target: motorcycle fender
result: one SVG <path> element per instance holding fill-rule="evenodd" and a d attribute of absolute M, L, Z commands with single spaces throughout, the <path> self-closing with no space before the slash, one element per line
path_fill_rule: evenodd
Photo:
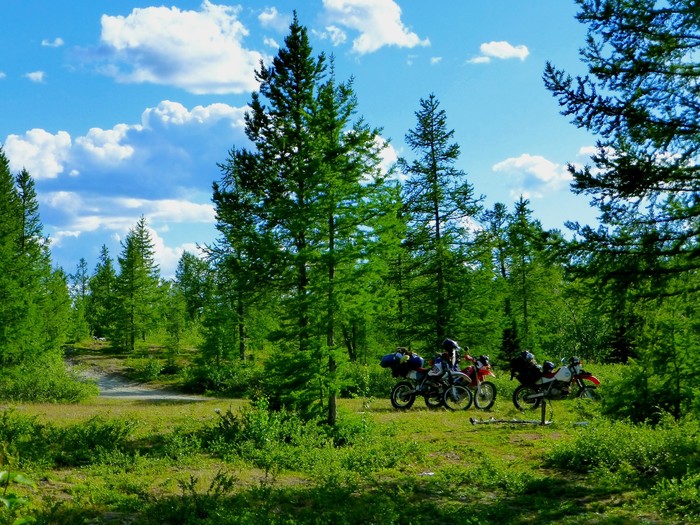
<path fill-rule="evenodd" d="M 452 375 L 455 381 L 462 380 L 463 380 L 467 383 L 472 383 L 471 378 L 470 378 L 465 374 L 461 372 L 452 372 Z"/>
<path fill-rule="evenodd" d="M 590 381 L 593 383 L 597 386 L 601 384 L 600 380 L 595 376 L 591 374 L 592 375 L 587 375 L 581 377 L 583 378 L 581 379 Z"/>

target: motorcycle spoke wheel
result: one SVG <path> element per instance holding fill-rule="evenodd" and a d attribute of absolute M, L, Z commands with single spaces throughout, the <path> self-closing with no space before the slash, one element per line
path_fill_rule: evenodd
<path fill-rule="evenodd" d="M 594 401 L 601 401 L 601 395 L 597 390 L 596 386 L 591 385 L 587 385 L 582 388 L 579 392 L 577 397 L 580 399 Z"/>
<path fill-rule="evenodd" d="M 443 393 L 440 388 L 436 385 L 427 385 L 424 387 L 429 389 L 427 391 L 424 395 L 424 398 L 426 406 L 431 409 L 441 408 L 443 404 Z"/>
<path fill-rule="evenodd" d="M 414 386 L 407 382 L 400 382 L 392 389 L 391 396 L 391 402 L 393 407 L 399 410 L 406 410 L 412 407 L 415 400 Z"/>
<path fill-rule="evenodd" d="M 460 410 L 466 410 L 471 406 L 473 397 L 470 389 L 462 385 L 453 385 L 447 387 L 444 392 L 443 399 L 444 404 L 448 409 L 453 411 Z"/>
<path fill-rule="evenodd" d="M 538 408 L 539 407 L 542 397 L 532 398 L 529 397 L 537 394 L 537 390 L 532 387 L 520 385 L 513 393 L 513 404 L 520 411 Z"/>
<path fill-rule="evenodd" d="M 477 409 L 484 410 L 490 409 L 495 403 L 497 392 L 495 384 L 488 382 L 483 382 L 475 389 L 474 396 L 474 403 Z"/>

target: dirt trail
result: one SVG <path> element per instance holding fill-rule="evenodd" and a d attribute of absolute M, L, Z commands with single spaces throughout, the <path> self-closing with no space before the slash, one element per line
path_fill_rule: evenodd
<path fill-rule="evenodd" d="M 118 373 L 108 373 L 95 366 L 91 366 L 81 371 L 82 376 L 95 380 L 99 389 L 99 397 L 130 399 L 157 400 L 190 401 L 203 401 L 209 399 L 202 396 L 183 394 L 172 390 L 151 388 L 137 382 L 130 381 L 122 375 Z M 68 361 L 67 366 L 76 366 L 76 363 Z"/>

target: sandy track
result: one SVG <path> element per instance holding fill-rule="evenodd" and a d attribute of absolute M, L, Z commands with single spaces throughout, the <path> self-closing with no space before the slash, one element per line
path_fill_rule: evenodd
<path fill-rule="evenodd" d="M 95 381 L 98 387 L 100 397 L 131 399 L 158 400 L 187 401 L 203 401 L 209 399 L 202 396 L 190 395 L 177 392 L 172 390 L 151 388 L 137 382 L 130 381 L 120 374 L 116 373 L 106 373 L 97 367 L 91 366 L 92 367 L 82 369 L 79 375 Z M 75 364 L 67 360 L 67 366 L 75 366 Z"/>

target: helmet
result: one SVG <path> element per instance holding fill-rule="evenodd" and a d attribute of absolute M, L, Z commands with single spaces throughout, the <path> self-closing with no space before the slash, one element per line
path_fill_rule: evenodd
<path fill-rule="evenodd" d="M 545 373 L 549 373 L 553 371 L 555 367 L 554 363 L 550 361 L 545 361 L 543 364 L 542 371 Z"/>
<path fill-rule="evenodd" d="M 456 341 L 450 339 L 446 339 L 442 342 L 442 346 L 443 350 L 448 351 L 459 350 L 460 348 Z"/>

